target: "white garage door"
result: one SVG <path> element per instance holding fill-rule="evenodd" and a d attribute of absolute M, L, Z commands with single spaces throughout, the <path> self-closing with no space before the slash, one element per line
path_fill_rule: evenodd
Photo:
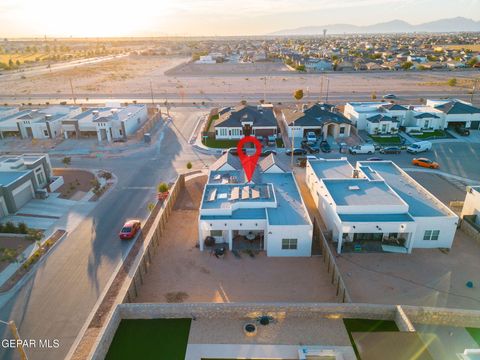
<path fill-rule="evenodd" d="M 33 187 L 29 186 L 24 189 L 20 191 L 16 194 L 14 195 L 14 199 L 17 209 L 19 209 L 26 203 L 30 200 L 32 199 L 32 188 Z"/>

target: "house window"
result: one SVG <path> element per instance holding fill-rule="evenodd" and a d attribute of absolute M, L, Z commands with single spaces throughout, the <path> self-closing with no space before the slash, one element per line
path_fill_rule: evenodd
<path fill-rule="evenodd" d="M 382 124 L 382 127 L 381 132 L 384 133 L 387 131 L 387 125 L 386 124 Z"/>
<path fill-rule="evenodd" d="M 282 250 L 296 250 L 297 248 L 297 239 L 282 239 Z"/>
<path fill-rule="evenodd" d="M 232 135 L 232 131 L 230 129 L 228 132 L 229 137 L 230 136 Z"/>
<path fill-rule="evenodd" d="M 345 127 L 340 127 L 339 133 L 341 134 L 345 134 Z"/>
<path fill-rule="evenodd" d="M 427 118 L 424 122 L 424 128 L 428 128 L 429 126 L 429 121 Z"/>
<path fill-rule="evenodd" d="M 211 230 L 210 233 L 211 236 L 214 237 L 222 237 L 223 235 L 222 230 Z"/>
<path fill-rule="evenodd" d="M 438 240 L 440 231 L 438 230 L 426 230 L 424 233 L 423 241 L 424 240 Z"/>
<path fill-rule="evenodd" d="M 48 136 L 48 131 L 47 130 L 43 130 L 45 136 Z"/>
<path fill-rule="evenodd" d="M 219 134 L 218 129 L 215 130 L 215 135 L 218 136 Z"/>
<path fill-rule="evenodd" d="M 119 129 L 119 132 L 120 136 L 123 136 L 123 132 L 122 129 Z"/>

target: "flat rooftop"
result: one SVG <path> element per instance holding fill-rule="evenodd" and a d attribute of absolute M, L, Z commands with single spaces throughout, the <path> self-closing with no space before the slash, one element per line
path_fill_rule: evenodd
<path fill-rule="evenodd" d="M 288 172 L 289 173 L 262 173 L 262 180 L 273 185 L 277 202 L 277 208 L 267 208 L 268 220 L 270 225 L 306 225 L 310 224 L 310 218 L 304 205 L 299 191 L 296 185 L 294 177 L 292 173 Z"/>
<path fill-rule="evenodd" d="M 203 196 L 201 209 L 227 209 L 236 203 L 247 203 L 252 204 L 257 203 L 272 204 L 271 207 L 276 202 L 273 193 L 273 188 L 271 184 L 255 184 L 241 183 L 239 184 L 207 184 Z"/>
<path fill-rule="evenodd" d="M 30 114 L 30 110 L 24 110 L 22 111 L 16 112 L 16 113 L 5 116 L 2 116 L 1 112 L 0 115 L 0 122 L 15 120 L 14 121 L 20 117 L 28 114 L 29 112 Z"/>
<path fill-rule="evenodd" d="M 102 122 L 103 121 L 122 121 L 126 119 L 133 113 L 144 107 L 144 105 L 138 104 L 132 104 L 125 107 L 107 107 L 91 108 L 73 117 L 73 119 L 80 121 L 88 121 L 92 122 L 103 118 Z M 94 112 L 97 112 L 97 115 L 94 115 Z"/>
<path fill-rule="evenodd" d="M 440 203 L 414 180 L 402 171 L 400 171 L 394 163 L 390 161 L 362 161 L 358 163 L 362 166 L 368 166 L 385 180 L 389 185 L 409 206 L 409 214 L 415 217 L 425 217 L 446 216 L 451 214 Z"/>
<path fill-rule="evenodd" d="M 383 181 L 371 181 L 368 179 L 355 179 L 323 179 L 323 182 L 337 205 L 342 206 L 361 206 L 390 205 L 404 205 L 404 204 L 397 194 Z"/>
<path fill-rule="evenodd" d="M 0 186 L 7 186 L 17 180 L 29 173 L 31 172 L 29 171 L 0 171 Z"/>
<path fill-rule="evenodd" d="M 321 159 L 317 160 L 309 160 L 310 165 L 318 178 L 339 179 L 352 178 L 353 171 L 354 169 L 350 163 L 345 159 L 340 159 L 330 160 Z"/>

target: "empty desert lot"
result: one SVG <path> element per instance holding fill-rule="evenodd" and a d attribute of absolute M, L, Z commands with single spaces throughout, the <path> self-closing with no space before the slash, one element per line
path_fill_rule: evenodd
<path fill-rule="evenodd" d="M 135 302 L 310 302 L 335 302 L 335 288 L 331 284 L 321 257 L 303 258 L 273 258 L 260 254 L 252 258 L 244 253 L 239 260 L 229 251 L 224 259 L 218 259 L 207 251 L 201 253 L 197 247 L 197 227 L 198 207 L 205 177 L 201 177 L 187 183 L 187 188 L 177 201 L 177 206 L 169 220 L 167 229 L 160 241 L 160 246 L 152 259 L 153 263 L 144 279 L 144 284 L 139 289 L 139 295 Z"/>

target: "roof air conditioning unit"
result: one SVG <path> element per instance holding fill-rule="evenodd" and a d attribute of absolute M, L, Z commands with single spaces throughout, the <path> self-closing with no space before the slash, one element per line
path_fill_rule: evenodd
<path fill-rule="evenodd" d="M 360 190 L 359 186 L 355 185 L 352 185 L 347 188 L 351 191 L 355 191 Z"/>

